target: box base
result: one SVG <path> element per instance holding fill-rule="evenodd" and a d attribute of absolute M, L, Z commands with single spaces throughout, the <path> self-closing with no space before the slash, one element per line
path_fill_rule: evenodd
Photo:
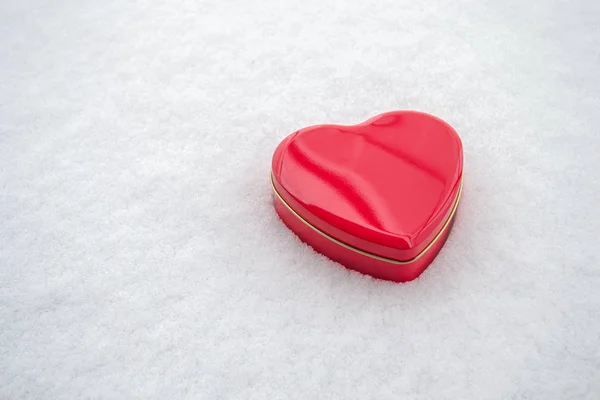
<path fill-rule="evenodd" d="M 310 246 L 316 251 L 347 268 L 375 278 L 399 283 L 411 281 L 420 276 L 436 257 L 445 243 L 451 231 L 456 216 L 456 212 L 452 215 L 450 220 L 436 240 L 426 252 L 411 262 L 396 262 L 378 257 L 368 255 L 341 245 L 321 234 L 296 216 L 277 195 L 273 194 L 274 207 L 277 213 L 286 226 L 299 237 L 302 241 Z"/>

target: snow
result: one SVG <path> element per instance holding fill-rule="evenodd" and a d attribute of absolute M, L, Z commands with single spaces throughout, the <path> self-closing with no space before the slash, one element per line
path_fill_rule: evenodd
<path fill-rule="evenodd" d="M 455 0 L 279 1 L 81 1 L 0 2 L 0 398 L 5 399 L 458 399 L 590 399 L 600 399 L 600 175 L 600 2 L 592 0 L 480 1 Z M 353 124 L 395 109 L 415 109 L 439 116 L 454 126 L 464 140 L 466 180 L 459 213 L 451 237 L 432 266 L 416 281 L 402 285 L 374 280 L 342 268 L 303 245 L 281 223 L 272 208 L 269 175 L 271 155 L 278 142 L 298 128 L 321 123 Z"/>

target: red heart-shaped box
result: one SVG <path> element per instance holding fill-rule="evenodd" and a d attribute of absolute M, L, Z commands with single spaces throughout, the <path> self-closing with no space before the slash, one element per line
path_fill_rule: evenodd
<path fill-rule="evenodd" d="M 381 279 L 404 283 L 418 277 L 434 259 L 446 241 L 453 224 L 462 189 L 463 173 L 463 151 L 461 141 L 456 131 L 441 119 L 425 113 L 413 111 L 395 111 L 382 114 L 357 125 L 321 125 L 309 127 L 292 133 L 279 144 L 273 155 L 271 179 L 274 192 L 274 206 L 282 221 L 303 241 L 324 255 L 350 269 Z"/>

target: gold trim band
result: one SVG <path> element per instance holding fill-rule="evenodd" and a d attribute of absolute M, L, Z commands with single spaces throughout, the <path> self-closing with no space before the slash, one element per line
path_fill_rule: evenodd
<path fill-rule="evenodd" d="M 313 230 L 327 239 L 347 249 L 367 257 L 392 264 L 401 265 L 409 264 L 416 261 L 426 253 L 439 239 L 447 229 L 453 219 L 458 207 L 458 204 L 462 193 L 463 181 L 462 176 L 461 179 L 458 194 L 453 206 L 451 213 L 440 230 L 430 243 L 416 256 L 413 259 L 405 261 L 401 261 L 379 256 L 359 249 L 342 242 L 317 228 L 310 223 L 301 216 L 284 200 L 275 187 L 273 174 L 271 172 L 271 183 L 273 191 L 277 197 L 286 208 L 302 222 Z"/>

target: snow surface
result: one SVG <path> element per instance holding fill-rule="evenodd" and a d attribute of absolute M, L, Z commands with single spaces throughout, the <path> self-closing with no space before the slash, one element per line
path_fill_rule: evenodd
<path fill-rule="evenodd" d="M 239 0 L 219 1 L 20 1 L 0 1 L 0 399 L 483 399 L 600 399 L 600 1 L 478 1 L 453 0 L 415 1 Z M 283 137 L 304 126 L 323 123 L 358 123 L 384 111 L 414 109 L 432 113 L 451 123 L 464 138 L 466 179 L 459 217 L 450 238 L 437 260 L 418 280 L 402 285 L 373 280 L 341 268 L 300 243 L 280 222 L 272 208 L 268 176 L 272 151 Z"/>

